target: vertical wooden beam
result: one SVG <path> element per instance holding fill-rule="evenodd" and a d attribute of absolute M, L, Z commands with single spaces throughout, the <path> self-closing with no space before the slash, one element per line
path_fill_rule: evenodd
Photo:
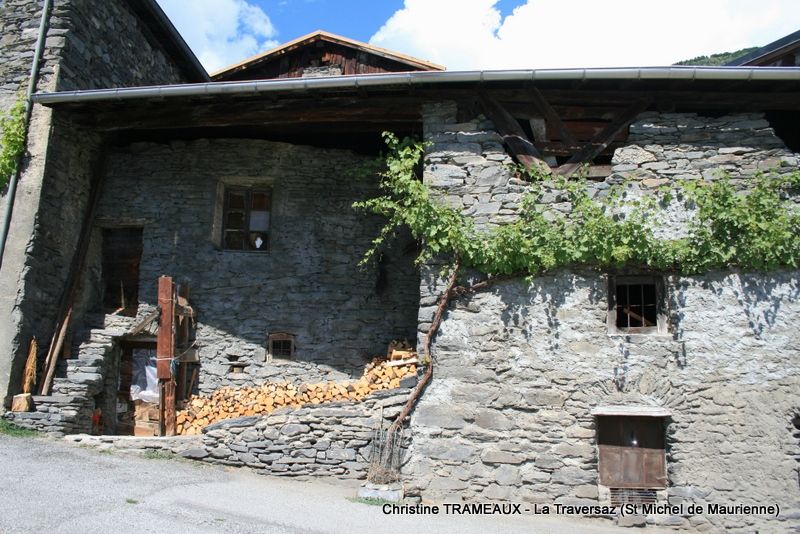
<path fill-rule="evenodd" d="M 174 357 L 175 339 L 175 288 L 171 277 L 161 276 L 158 283 L 158 304 L 160 311 L 159 329 L 157 339 L 157 377 L 159 381 L 160 400 L 159 405 L 159 435 L 175 435 L 175 384 L 171 370 L 171 364 Z"/>
<path fill-rule="evenodd" d="M 178 319 L 178 323 L 177 340 L 176 344 L 179 348 L 181 353 L 188 349 L 189 345 L 189 325 L 191 318 L 181 314 Z M 187 363 L 178 363 L 178 371 L 176 391 L 176 400 L 183 400 L 190 396 L 186 393 L 187 371 Z M 178 302 L 179 306 L 188 307 L 189 291 L 189 285 L 187 281 L 178 286 Z"/>
<path fill-rule="evenodd" d="M 159 327 L 157 339 L 157 378 L 162 379 L 171 378 L 171 373 L 170 368 L 171 360 L 174 356 L 174 319 L 175 315 L 174 300 L 174 285 L 171 277 L 163 276 L 159 278 L 158 287 L 158 303 L 160 311 Z"/>

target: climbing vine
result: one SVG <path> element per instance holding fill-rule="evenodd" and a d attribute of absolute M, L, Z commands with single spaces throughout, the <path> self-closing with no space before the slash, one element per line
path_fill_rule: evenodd
<path fill-rule="evenodd" d="M 476 269 L 488 275 L 535 275 L 558 267 L 581 266 L 608 269 L 626 267 L 697 274 L 716 268 L 737 268 L 745 270 L 766 270 L 784 267 L 797 268 L 800 263 L 800 209 L 786 197 L 800 188 L 800 172 L 785 174 L 758 174 L 748 179 L 746 190 L 741 190 L 729 176 L 722 174 L 714 181 L 685 181 L 650 195 L 630 195 L 625 184 L 611 188 L 603 199 L 592 199 L 585 177 L 573 176 L 568 179 L 525 173 L 532 186 L 521 202 L 518 220 L 487 231 L 476 229 L 472 220 L 433 198 L 430 191 L 419 179 L 416 172 L 424 150 L 422 143 L 385 133 L 388 150 L 381 182 L 383 194 L 376 198 L 357 203 L 356 207 L 385 217 L 387 221 L 365 256 L 365 262 L 373 258 L 400 228 L 405 227 L 424 245 L 418 261 L 424 261 L 434 256 L 450 257 L 463 267 Z M 684 236 L 673 238 L 658 237 L 654 230 L 658 227 L 660 214 L 674 202 L 682 202 L 695 213 Z M 566 213 L 554 212 L 542 199 L 547 192 L 557 192 L 571 207 Z"/>
<path fill-rule="evenodd" d="M 24 96 L 19 96 L 12 106 L 4 113 L 0 115 L 0 188 L 5 187 L 10 176 L 16 171 L 19 157 L 23 153 L 25 142 L 25 103 Z"/>

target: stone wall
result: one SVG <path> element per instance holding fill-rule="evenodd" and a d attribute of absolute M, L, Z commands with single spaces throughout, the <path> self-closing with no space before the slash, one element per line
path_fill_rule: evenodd
<path fill-rule="evenodd" d="M 563 270 L 534 278 L 531 282 L 507 281 L 452 305 L 432 346 L 437 362 L 435 377 L 412 418 L 414 440 L 406 473 L 407 490 L 431 499 L 479 499 L 553 503 L 597 503 L 599 499 L 595 407 L 607 405 L 654 406 L 672 410 L 667 428 L 668 502 L 781 504 L 779 519 L 747 516 L 652 516 L 648 522 L 697 529 L 763 528 L 781 530 L 798 525 L 798 447 L 792 422 L 800 408 L 800 349 L 795 326 L 800 317 L 800 283 L 797 272 L 751 273 L 711 273 L 701 276 L 664 276 L 669 320 L 669 335 L 610 335 L 607 327 L 608 289 L 605 273 Z M 689 115 L 644 115 L 632 126 L 629 146 L 615 152 L 613 176 L 592 186 L 596 195 L 630 177 L 633 189 L 644 192 L 674 178 L 710 177 L 711 168 L 721 167 L 741 179 L 766 166 L 795 171 L 797 162 L 759 115 L 740 115 L 710 119 Z M 525 184 L 511 177 L 489 121 L 456 124 L 454 104 L 430 105 L 425 116 L 426 138 L 432 142 L 426 155 L 426 181 L 451 203 L 487 227 L 512 217 Z M 419 331 L 426 332 L 441 283 L 434 268 L 423 271 Z M 679 213 L 667 217 L 667 231 L 677 233 L 691 214 Z M 568 213 L 569 207 L 554 190 L 546 208 Z"/>
<path fill-rule="evenodd" d="M 189 283 L 190 299 L 198 315 L 197 342 L 201 364 L 200 388 L 206 393 L 224 385 L 254 385 L 271 379 L 313 381 L 360 375 L 367 360 L 385 353 L 389 340 L 407 338 L 414 342 L 419 281 L 413 255 L 403 253 L 404 241 L 385 254 L 379 271 L 374 264 L 361 269 L 357 265 L 381 226 L 380 219 L 354 211 L 353 202 L 377 195 L 377 178 L 358 178 L 351 172 L 368 159 L 345 150 L 326 150 L 274 142 L 241 140 L 204 140 L 188 143 L 176 142 L 169 145 L 139 144 L 109 154 L 109 167 L 99 215 L 99 226 L 138 225 L 144 227 L 144 252 L 140 267 L 140 317 L 155 305 L 157 278 L 165 274 Z M 273 188 L 269 252 L 244 252 L 224 250 L 216 245 L 222 198 L 220 187 L 231 180 Z M 264 361 L 268 332 L 288 332 L 295 335 L 295 359 Z M 232 364 L 245 367 L 244 372 L 230 372 Z"/>
<path fill-rule="evenodd" d="M 182 436 L 170 438 L 136 438 L 129 436 L 99 436 L 77 435 L 67 437 L 70 441 L 103 449 L 113 449 L 135 452 L 158 450 L 176 454 L 189 459 L 237 467 L 248 467 L 269 475 L 299 477 L 310 476 L 365 480 L 371 455 L 371 445 L 376 427 L 387 428 L 399 412 L 409 396 L 409 389 L 399 388 L 376 393 L 357 403 L 333 403 L 277 410 L 268 416 L 245 417 L 223 421 L 207 427 L 202 436 Z"/>
<path fill-rule="evenodd" d="M 375 428 L 387 428 L 408 398 L 409 389 L 395 389 L 376 393 L 359 403 L 334 403 L 306 406 L 298 409 L 282 408 L 265 417 L 248 417 L 219 422 L 204 429 L 203 446 L 182 452 L 181 456 L 219 464 L 250 467 L 271 475 L 292 476 L 312 475 L 364 479 L 369 466 L 371 444 Z"/>
<path fill-rule="evenodd" d="M 102 139 L 69 123 L 65 116 L 56 117 L 46 108 L 34 106 L 28 145 L 16 198 L 11 228 L 0 274 L 0 314 L 10 319 L 0 324 L 0 391 L 6 404 L 17 391 L 30 337 L 36 334 L 43 354 L 51 335 L 56 310 L 76 245 L 87 201 L 94 165 L 100 157 Z M 184 82 L 174 62 L 130 11 L 124 1 L 59 0 L 53 5 L 37 90 L 44 91 Z M 40 21 L 41 1 L 8 0 L 0 4 L 0 106 L 6 105 L 29 74 Z M 0 203 L 0 216 L 5 209 L 4 191 Z"/>
<path fill-rule="evenodd" d="M 63 91 L 182 83 L 188 81 L 175 62 L 175 58 L 168 55 L 162 44 L 157 41 L 152 32 L 132 11 L 127 2 L 120 0 L 107 0 L 100 2 L 93 0 L 70 0 L 55 2 L 47 44 L 50 49 L 59 49 L 60 56 L 58 90 Z"/>

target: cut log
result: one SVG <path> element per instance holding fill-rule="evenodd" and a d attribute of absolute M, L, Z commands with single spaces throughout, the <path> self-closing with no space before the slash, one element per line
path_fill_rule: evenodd
<path fill-rule="evenodd" d="M 24 393 L 13 396 L 11 410 L 13 412 L 29 412 L 33 411 L 33 402 L 31 393 Z"/>

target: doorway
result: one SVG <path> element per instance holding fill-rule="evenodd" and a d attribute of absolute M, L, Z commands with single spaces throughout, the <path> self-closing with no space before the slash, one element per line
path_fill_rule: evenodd
<path fill-rule="evenodd" d="M 103 308 L 106 313 L 115 313 L 127 316 L 135 316 L 138 309 L 139 268 L 143 250 L 143 227 L 130 227 L 126 228 L 107 228 L 103 230 L 102 251 L 103 293 Z"/>

